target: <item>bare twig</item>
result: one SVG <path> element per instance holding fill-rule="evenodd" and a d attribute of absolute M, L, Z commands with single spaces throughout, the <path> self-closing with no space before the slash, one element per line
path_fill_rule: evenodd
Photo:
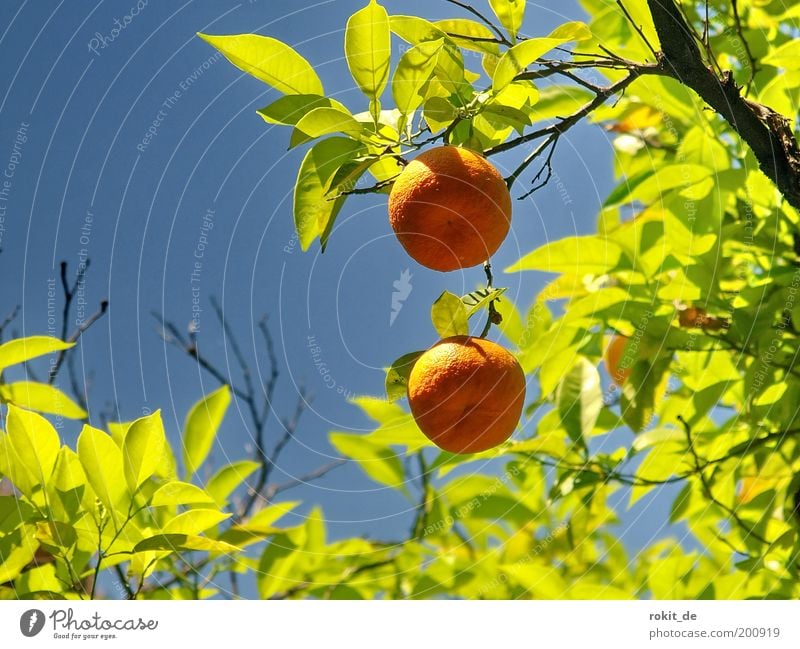
<path fill-rule="evenodd" d="M 13 309 L 8 313 L 0 325 L 0 342 L 2 342 L 4 330 L 15 320 L 18 314 L 20 309 L 20 305 L 15 305 Z"/>
<path fill-rule="evenodd" d="M 73 343 L 77 342 L 84 332 L 86 331 L 107 312 L 109 305 L 109 301 L 104 299 L 100 303 L 98 310 L 80 323 L 68 338 L 66 336 L 63 338 L 66 342 Z M 71 350 L 68 349 L 59 351 L 55 362 L 49 374 L 49 383 L 53 384 L 63 364 L 66 354 Z M 64 317 L 68 318 L 68 311 Z"/>
<path fill-rule="evenodd" d="M 749 94 L 756 74 L 758 70 L 757 61 L 753 54 L 747 39 L 745 38 L 738 8 L 738 0 L 731 0 L 734 19 L 737 34 L 742 43 L 748 58 L 749 72 L 749 77 L 745 89 L 745 95 Z"/>
<path fill-rule="evenodd" d="M 276 495 L 283 492 L 298 486 L 309 483 L 326 475 L 332 471 L 348 462 L 346 458 L 340 458 L 324 465 L 308 473 L 281 484 L 272 485 L 266 488 L 265 493 L 265 500 L 271 500 Z"/>

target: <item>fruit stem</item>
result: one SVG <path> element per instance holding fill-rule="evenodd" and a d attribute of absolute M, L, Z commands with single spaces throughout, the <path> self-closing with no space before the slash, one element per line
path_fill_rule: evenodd
<path fill-rule="evenodd" d="M 502 320 L 502 318 L 495 308 L 494 304 L 495 300 L 492 300 L 488 306 L 488 315 L 487 320 L 481 333 L 479 338 L 486 338 L 490 330 L 492 324 L 499 324 Z M 483 265 L 487 280 L 487 290 L 491 291 L 493 288 L 493 277 L 491 267 L 491 263 L 488 258 Z"/>

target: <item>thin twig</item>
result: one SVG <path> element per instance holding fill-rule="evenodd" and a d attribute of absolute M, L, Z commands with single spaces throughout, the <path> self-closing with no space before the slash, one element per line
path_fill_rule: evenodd
<path fill-rule="evenodd" d="M 332 471 L 348 462 L 346 458 L 340 458 L 324 465 L 308 473 L 293 479 L 285 483 L 269 486 L 265 491 L 265 499 L 270 500 L 276 495 L 283 492 L 298 486 L 309 483 L 326 475 Z"/>
<path fill-rule="evenodd" d="M 676 419 L 682 424 L 687 440 L 688 450 L 692 456 L 694 463 L 695 472 L 699 479 L 708 499 L 719 507 L 729 515 L 747 534 L 764 544 L 769 545 L 768 541 L 754 530 L 751 526 L 744 521 L 735 510 L 717 499 L 713 494 L 710 484 L 703 471 L 704 468 L 694 446 L 691 428 L 686 420 L 679 414 Z"/>
<path fill-rule="evenodd" d="M 627 19 L 636 31 L 657 61 L 658 55 L 655 49 L 645 35 L 642 29 L 633 19 L 631 15 L 621 0 L 617 0 L 617 4 L 621 9 Z"/>
<path fill-rule="evenodd" d="M 69 343 L 73 343 L 77 342 L 84 332 L 85 332 L 107 312 L 109 305 L 109 301 L 105 299 L 100 302 L 98 310 L 83 321 L 81 323 L 68 338 L 65 335 L 62 339 Z M 59 351 L 56 360 L 49 374 L 49 383 L 53 384 L 63 364 L 66 355 L 69 351 L 69 349 Z M 69 317 L 67 312 L 65 318 Z"/>
<path fill-rule="evenodd" d="M 497 36 L 501 43 L 511 48 L 513 45 L 506 37 L 500 28 L 498 27 L 484 15 L 473 7 L 458 0 L 446 0 L 446 1 L 459 7 L 471 13 L 489 27 Z"/>
<path fill-rule="evenodd" d="M 15 305 L 13 309 L 9 313 L 0 324 L 0 342 L 2 342 L 4 330 L 15 320 L 18 314 L 20 309 L 20 305 Z"/>
<path fill-rule="evenodd" d="M 601 105 L 610 97 L 624 91 L 631 83 L 644 74 L 657 74 L 661 72 L 661 65 L 644 65 L 630 68 L 626 77 L 600 90 L 595 97 L 573 113 L 555 123 L 523 135 L 495 146 L 485 151 L 483 155 L 490 156 L 507 151 L 533 140 L 548 136 L 555 133 L 562 134 L 581 120 Z"/>
<path fill-rule="evenodd" d="M 745 96 L 749 95 L 751 87 L 754 81 L 754 78 L 758 70 L 757 61 L 753 54 L 747 39 L 745 38 L 738 8 L 738 0 L 731 0 L 732 7 L 737 34 L 742 43 L 748 58 L 749 67 L 750 69 L 748 81 L 745 88 Z"/>

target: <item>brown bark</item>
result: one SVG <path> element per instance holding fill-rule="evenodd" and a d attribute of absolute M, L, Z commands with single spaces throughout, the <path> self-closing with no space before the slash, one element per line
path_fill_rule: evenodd
<path fill-rule="evenodd" d="M 779 190 L 792 206 L 800 211 L 800 153 L 791 122 L 770 108 L 747 99 L 741 93 L 730 72 L 726 72 L 720 77 L 706 65 L 700 49 L 683 15 L 673 0 L 648 0 L 648 5 L 661 45 L 660 59 L 665 72 L 696 92 L 709 106 L 722 116 L 751 148 L 763 172 L 774 181 Z"/>

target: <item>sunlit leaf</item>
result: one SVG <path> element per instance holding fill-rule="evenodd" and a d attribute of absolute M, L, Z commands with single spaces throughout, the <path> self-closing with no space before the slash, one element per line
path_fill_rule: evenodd
<path fill-rule="evenodd" d="M 324 95 L 323 85 L 313 68 L 305 59 L 289 46 L 275 38 L 253 34 L 219 36 L 200 34 L 198 35 L 221 52 L 230 62 L 244 71 L 285 94 Z"/>
<path fill-rule="evenodd" d="M 452 336 L 465 335 L 469 334 L 468 318 L 466 306 L 459 297 L 445 290 L 432 305 L 431 313 L 431 317 L 434 327 L 441 338 L 447 338 Z"/>
<path fill-rule="evenodd" d="M 192 476 L 202 464 L 208 455 L 231 400 L 230 388 L 226 385 L 223 386 L 206 396 L 195 404 L 187 415 L 184 430 L 183 442 L 184 446 L 184 461 L 187 477 Z"/>
<path fill-rule="evenodd" d="M 355 13 L 348 19 L 345 31 L 345 53 L 349 69 L 354 79 L 361 90 L 371 101 L 373 116 L 377 124 L 380 107 L 378 101 L 388 81 L 391 50 L 391 43 L 388 14 L 385 9 L 374 0 L 369 0 L 368 5 Z"/>
<path fill-rule="evenodd" d="M 159 409 L 152 414 L 134 421 L 127 430 L 122 448 L 125 478 L 131 493 L 136 492 L 140 485 L 154 474 L 161 461 L 164 450 L 167 443 Z"/>

